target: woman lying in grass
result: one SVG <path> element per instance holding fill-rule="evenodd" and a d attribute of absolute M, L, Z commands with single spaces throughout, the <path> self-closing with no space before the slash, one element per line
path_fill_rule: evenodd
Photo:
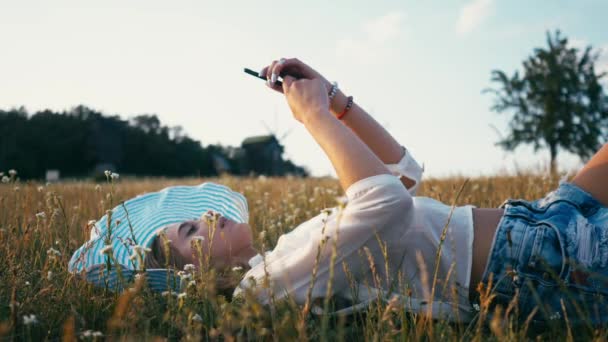
<path fill-rule="evenodd" d="M 221 185 L 206 183 L 196 187 L 174 187 L 132 199 L 95 224 L 91 240 L 75 253 L 70 263 L 70 270 L 86 275 L 89 281 L 117 289 L 137 273 L 145 274 L 151 288 L 162 291 L 185 289 L 194 269 L 212 269 L 217 271 L 217 287 L 236 296 L 253 295 L 266 304 L 287 297 L 302 305 L 312 305 L 317 299 L 331 297 L 351 304 L 346 307 L 334 308 L 333 312 L 346 313 L 366 306 L 373 300 L 401 300 L 408 311 L 466 323 L 475 317 L 480 300 L 501 305 L 503 309 L 537 321 L 567 317 L 573 322 L 603 323 L 607 318 L 608 233 L 608 145 L 604 146 L 570 182 L 562 182 L 556 190 L 536 201 L 508 200 L 499 208 L 451 207 L 433 199 L 415 196 L 423 170 L 409 152 L 366 112 L 320 74 L 297 59 L 281 59 L 262 69 L 260 75 L 268 79 L 268 86 L 284 95 L 296 120 L 303 124 L 332 162 L 348 203 L 319 214 L 282 236 L 273 250 L 262 254 L 255 249 L 248 220 L 247 203 L 243 196 Z M 236 279 L 231 276 L 233 268 L 243 268 L 247 273 Z M 276 82 L 280 76 L 284 79 L 280 87 Z"/>

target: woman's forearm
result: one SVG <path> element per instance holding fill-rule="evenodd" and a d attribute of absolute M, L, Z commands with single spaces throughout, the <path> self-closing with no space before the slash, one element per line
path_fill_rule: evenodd
<path fill-rule="evenodd" d="M 363 109 L 354 102 L 349 112 L 341 121 L 355 133 L 376 155 L 384 164 L 393 164 L 398 162 L 404 157 L 404 150 L 400 143 L 381 125 L 370 115 Z M 339 90 L 331 104 L 331 112 L 336 117 L 346 107 L 347 99 L 345 95 Z M 402 177 L 403 184 L 408 188 L 414 185 L 415 181 L 406 177 Z"/>
<path fill-rule="evenodd" d="M 390 164 L 397 163 L 404 155 L 402 146 L 387 132 L 385 128 L 381 125 L 363 109 L 354 102 L 349 112 L 341 121 L 347 126 L 386 164 Z M 339 90 L 337 94 L 333 100 L 331 106 L 331 112 L 335 117 L 345 108 L 347 100 L 346 96 Z"/>
<path fill-rule="evenodd" d="M 308 131 L 325 152 L 335 169 L 341 185 L 345 192 L 352 184 L 362 179 L 376 175 L 383 174 L 390 174 L 390 172 L 376 154 L 351 131 L 342 124 L 330 113 L 326 112 L 310 116 L 303 122 Z"/>

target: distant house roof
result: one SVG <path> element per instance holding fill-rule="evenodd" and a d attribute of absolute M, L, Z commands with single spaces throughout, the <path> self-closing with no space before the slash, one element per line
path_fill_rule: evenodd
<path fill-rule="evenodd" d="M 242 143 L 242 146 L 254 144 L 264 143 L 268 143 L 273 141 L 277 141 L 274 135 L 265 135 L 263 136 L 255 136 L 246 138 Z"/>

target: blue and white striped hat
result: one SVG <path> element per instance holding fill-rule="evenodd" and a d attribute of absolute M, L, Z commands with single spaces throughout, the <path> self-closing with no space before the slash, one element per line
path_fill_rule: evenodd
<path fill-rule="evenodd" d="M 195 186 L 171 186 L 160 191 L 137 196 L 112 209 L 110 230 L 108 230 L 108 215 L 104 215 L 91 229 L 91 238 L 73 254 L 68 266 L 69 272 L 81 274 L 85 273 L 87 280 L 96 285 L 119 291 L 123 289 L 123 283 L 129 283 L 140 268 L 140 258 L 130 258 L 140 246 L 145 248 L 150 247 L 158 230 L 166 225 L 193 219 L 198 219 L 209 210 L 213 210 L 239 223 L 248 223 L 249 218 L 246 198 L 241 194 L 219 184 L 208 182 Z M 155 291 L 179 290 L 180 280 L 171 269 L 147 269 L 146 274 L 149 286 Z M 110 251 L 116 260 L 108 271 L 107 264 Z M 111 252 L 105 243 L 110 231 Z"/>

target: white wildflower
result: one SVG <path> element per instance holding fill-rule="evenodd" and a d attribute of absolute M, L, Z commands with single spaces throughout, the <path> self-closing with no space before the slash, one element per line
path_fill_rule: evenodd
<path fill-rule="evenodd" d="M 8 174 L 12 177 L 16 176 L 17 172 L 16 170 L 12 169 L 8 171 Z"/>
<path fill-rule="evenodd" d="M 48 281 L 52 280 L 53 276 L 53 272 L 52 271 L 48 271 L 47 274 L 47 280 L 50 280 Z"/>
<path fill-rule="evenodd" d="M 258 181 L 262 182 L 266 182 L 268 178 L 264 175 L 260 175 L 259 177 L 258 175 Z"/>
<path fill-rule="evenodd" d="M 105 170 L 104 173 L 106 177 L 110 177 L 112 173 L 110 170 Z"/>
<path fill-rule="evenodd" d="M 23 317 L 23 321 L 24 325 L 28 325 L 37 324 L 38 322 L 37 317 L 33 314 L 29 314 L 31 315 L 24 315 Z"/>
<path fill-rule="evenodd" d="M 0 177 L 4 176 L 4 172 L 0 172 Z"/>
<path fill-rule="evenodd" d="M 38 212 L 40 213 L 36 213 L 35 215 L 37 219 L 46 219 L 46 213 L 44 212 Z"/>
<path fill-rule="evenodd" d="M 187 295 L 184 291 L 183 293 L 181 293 L 176 297 L 179 299 L 183 299 L 187 297 Z"/>
<path fill-rule="evenodd" d="M 97 184 L 95 187 L 96 192 L 97 191 L 101 191 L 102 187 L 101 189 L 101 185 Z"/>
<path fill-rule="evenodd" d="M 25 281 L 25 285 L 28 286 L 32 284 L 28 281 Z"/>
<path fill-rule="evenodd" d="M 559 311 L 557 311 L 553 313 L 549 318 L 549 320 L 557 320 L 561 319 L 561 315 Z"/>
<path fill-rule="evenodd" d="M 233 271 L 237 272 L 242 270 L 244 268 L 241 266 L 236 266 L 232 268 L 232 272 Z"/>
<path fill-rule="evenodd" d="M 196 282 L 195 280 L 191 280 L 188 284 L 187 286 L 190 287 L 194 287 L 196 286 Z"/>
<path fill-rule="evenodd" d="M 111 179 L 115 180 L 119 179 L 119 174 L 117 173 L 112 173 L 111 175 Z"/>
<path fill-rule="evenodd" d="M 92 333 L 92 335 L 94 338 L 103 337 L 104 335 L 103 333 L 99 331 L 96 331 Z"/>
<path fill-rule="evenodd" d="M 480 311 L 480 305 L 478 303 L 474 303 L 473 306 L 473 307 L 476 311 Z"/>
<path fill-rule="evenodd" d="M 102 248 L 99 252 L 99 254 L 103 256 L 104 254 L 108 254 L 112 252 L 113 246 L 111 245 L 106 245 L 106 246 Z"/>
<path fill-rule="evenodd" d="M 336 200 L 340 206 L 346 206 L 348 202 L 348 198 L 345 196 L 338 196 L 340 197 L 336 197 Z"/>
<path fill-rule="evenodd" d="M 185 265 L 184 266 L 184 271 L 189 272 L 191 272 L 195 270 L 196 269 L 195 265 L 191 264 L 187 264 Z"/>
<path fill-rule="evenodd" d="M 144 255 L 147 253 L 151 252 L 151 250 L 150 248 L 139 245 L 135 245 L 133 248 L 133 250 L 139 254 Z"/>
<path fill-rule="evenodd" d="M 58 250 L 51 247 L 51 248 L 48 249 L 46 253 L 47 253 L 48 256 L 52 256 L 53 257 L 57 256 L 61 256 L 61 252 Z"/>
<path fill-rule="evenodd" d="M 15 186 L 13 190 L 16 192 L 19 192 L 20 191 L 20 187 L 19 186 Z"/>
<path fill-rule="evenodd" d="M 196 314 L 192 317 L 192 321 L 195 322 L 203 322 L 203 321 L 202 317 L 198 314 Z"/>
<path fill-rule="evenodd" d="M 37 191 L 40 192 L 44 191 L 44 187 L 42 186 L 38 186 Z"/>
<path fill-rule="evenodd" d="M 87 338 L 92 337 L 92 330 L 86 330 L 81 333 L 81 336 Z"/>
<path fill-rule="evenodd" d="M 2 176 L 2 183 L 6 183 L 5 184 L 10 182 L 10 181 L 9 177 L 5 176 Z"/>

